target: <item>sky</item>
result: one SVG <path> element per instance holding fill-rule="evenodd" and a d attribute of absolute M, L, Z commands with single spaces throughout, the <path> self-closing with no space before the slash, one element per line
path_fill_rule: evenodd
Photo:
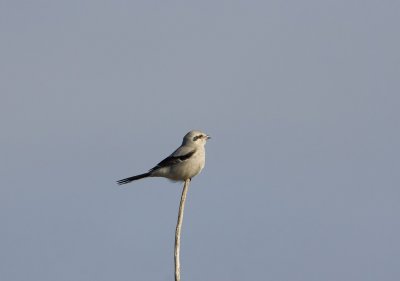
<path fill-rule="evenodd" d="M 400 112 L 400 1 L 313 0 L 297 1 L 76 1 L 20 1 L 2 0 L 0 4 L 0 180 L 0 279 L 8 281 L 133 280 L 173 280 L 174 269 L 173 254 L 175 228 L 182 185 L 160 178 L 146 179 L 120 187 L 114 181 L 147 171 L 178 147 L 187 131 L 197 128 L 212 136 L 206 147 L 206 167 L 191 183 L 186 204 L 181 243 L 182 280 L 367 281 L 400 281 L 400 172 Z"/>

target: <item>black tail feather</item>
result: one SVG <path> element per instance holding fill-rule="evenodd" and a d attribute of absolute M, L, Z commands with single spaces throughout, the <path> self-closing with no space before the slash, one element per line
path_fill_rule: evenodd
<path fill-rule="evenodd" d="M 130 177 L 123 179 L 117 181 L 118 184 L 121 185 L 129 183 L 133 181 L 137 180 L 150 176 L 150 173 L 146 173 L 142 174 Z"/>

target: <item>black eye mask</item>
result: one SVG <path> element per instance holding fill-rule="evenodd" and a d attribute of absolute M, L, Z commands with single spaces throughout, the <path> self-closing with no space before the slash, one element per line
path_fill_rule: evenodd
<path fill-rule="evenodd" d="M 202 135 L 198 135 L 198 136 L 193 137 L 193 141 L 195 141 L 200 138 L 202 137 Z"/>

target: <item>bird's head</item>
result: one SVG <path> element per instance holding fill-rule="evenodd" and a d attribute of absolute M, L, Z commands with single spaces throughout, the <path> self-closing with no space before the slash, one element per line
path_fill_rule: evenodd
<path fill-rule="evenodd" d="M 194 130 L 189 132 L 184 136 L 182 144 L 185 145 L 191 144 L 194 145 L 205 145 L 207 140 L 211 138 L 211 137 L 204 133 L 200 131 L 199 131 Z"/>

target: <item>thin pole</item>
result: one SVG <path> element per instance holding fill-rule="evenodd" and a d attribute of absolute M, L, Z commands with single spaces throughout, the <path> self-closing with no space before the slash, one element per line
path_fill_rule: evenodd
<path fill-rule="evenodd" d="M 190 179 L 186 179 L 188 180 L 185 180 L 183 189 L 180 202 L 178 217 L 176 228 L 175 237 L 175 249 L 174 253 L 175 263 L 175 281 L 180 281 L 180 243 L 181 229 L 183 218 L 185 203 L 188 190 L 190 181 Z"/>

